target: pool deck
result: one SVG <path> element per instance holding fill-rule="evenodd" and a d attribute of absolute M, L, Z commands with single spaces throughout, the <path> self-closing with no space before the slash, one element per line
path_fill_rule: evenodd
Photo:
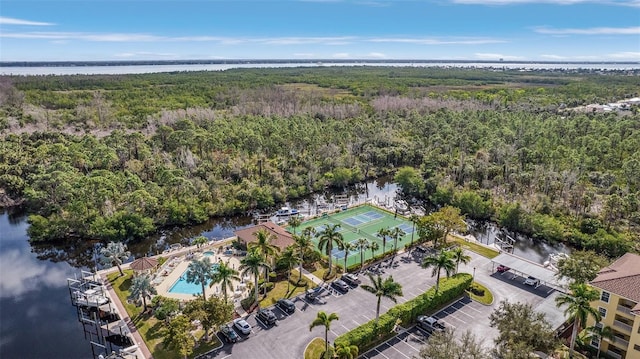
<path fill-rule="evenodd" d="M 170 271 L 166 276 L 162 276 L 164 279 L 156 285 L 156 289 L 159 295 L 169 298 L 184 300 L 192 300 L 196 296 L 192 294 L 170 293 L 170 289 L 186 271 L 191 261 L 183 257 L 178 257 L 175 265 L 171 267 Z M 228 263 L 228 265 L 237 270 L 240 265 L 240 258 L 232 255 L 216 254 L 210 257 L 211 263 L 217 263 L 221 261 Z M 227 293 L 230 299 L 246 297 L 246 285 L 242 282 L 234 282 L 234 288 L 237 290 L 233 293 Z M 222 294 L 220 285 L 214 284 L 213 286 L 204 288 L 208 297 L 218 294 Z M 204 257 L 202 253 L 196 253 L 193 259 L 200 259 Z"/>

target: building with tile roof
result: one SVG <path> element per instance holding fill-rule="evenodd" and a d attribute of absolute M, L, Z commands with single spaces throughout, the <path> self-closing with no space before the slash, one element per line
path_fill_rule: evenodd
<path fill-rule="evenodd" d="M 279 248 L 281 252 L 288 246 L 294 243 L 292 235 L 282 227 L 272 222 L 266 222 L 254 226 L 235 231 L 235 234 L 240 242 L 246 245 L 251 242 L 255 242 L 257 239 L 255 235 L 256 232 L 262 229 L 273 235 L 271 243 Z"/>
<path fill-rule="evenodd" d="M 617 359 L 629 359 L 640 358 L 640 255 L 627 253 L 608 266 L 600 270 L 597 277 L 589 283 L 600 291 L 600 298 L 590 304 L 598 309 L 602 317 L 601 322 L 595 323 L 591 317 L 586 326 L 609 326 L 612 330 L 614 338 L 610 340 L 606 339 L 599 340 L 595 338 L 591 341 L 591 345 L 596 348 L 600 347 L 602 353 Z"/>

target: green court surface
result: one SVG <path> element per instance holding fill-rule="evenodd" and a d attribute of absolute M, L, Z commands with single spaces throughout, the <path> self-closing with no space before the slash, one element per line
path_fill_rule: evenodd
<path fill-rule="evenodd" d="M 410 243 L 414 227 L 411 221 L 399 215 L 394 219 L 394 214 L 370 205 L 362 205 L 336 213 L 328 214 L 303 222 L 296 230 L 297 234 L 308 227 L 315 228 L 316 233 L 320 233 L 327 224 L 339 224 L 341 233 L 344 239 L 345 244 L 355 242 L 360 238 L 364 238 L 371 242 L 378 242 L 379 249 L 374 252 L 376 256 L 383 253 L 383 239 L 376 233 L 383 228 L 391 229 L 398 227 L 404 231 L 405 235 L 398 240 L 397 247 L 399 249 Z M 350 250 L 347 256 L 347 267 L 359 265 L 361 260 L 360 250 Z M 332 251 L 333 263 L 344 267 L 345 259 L 345 251 L 337 249 L 335 243 Z M 386 252 L 392 252 L 394 248 L 394 239 L 388 236 L 386 242 Z M 365 261 L 373 257 L 371 250 L 367 249 L 363 253 Z M 318 239 L 314 237 L 313 241 L 317 247 Z M 287 227 L 288 231 L 293 232 L 291 227 Z M 417 239 L 417 234 L 414 234 L 414 239 Z"/>

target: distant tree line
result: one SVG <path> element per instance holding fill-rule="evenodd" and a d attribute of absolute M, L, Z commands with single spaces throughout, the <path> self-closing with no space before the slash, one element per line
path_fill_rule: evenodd
<path fill-rule="evenodd" d="M 332 186 L 338 188 L 385 174 L 395 173 L 405 196 L 424 200 L 435 208 L 453 204 L 470 218 L 496 220 L 504 227 L 551 241 L 567 241 L 588 249 L 604 250 L 612 256 L 636 246 L 640 213 L 640 123 L 637 108 L 621 113 L 558 113 L 560 107 L 613 101 L 637 95 L 637 76 L 624 74 L 576 74 L 424 68 L 338 68 L 247 69 L 218 72 L 129 75 L 0 77 L 0 188 L 10 197 L 24 199 L 32 214 L 30 232 L 33 241 L 87 238 L 118 241 L 143 237 L 161 227 L 203 222 L 208 218 L 271 207 L 281 202 Z"/>

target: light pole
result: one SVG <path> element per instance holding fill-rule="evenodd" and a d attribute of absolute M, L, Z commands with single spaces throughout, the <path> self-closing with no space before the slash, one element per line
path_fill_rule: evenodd
<path fill-rule="evenodd" d="M 473 267 L 473 273 L 472 280 L 475 280 L 475 275 L 476 267 Z"/>

